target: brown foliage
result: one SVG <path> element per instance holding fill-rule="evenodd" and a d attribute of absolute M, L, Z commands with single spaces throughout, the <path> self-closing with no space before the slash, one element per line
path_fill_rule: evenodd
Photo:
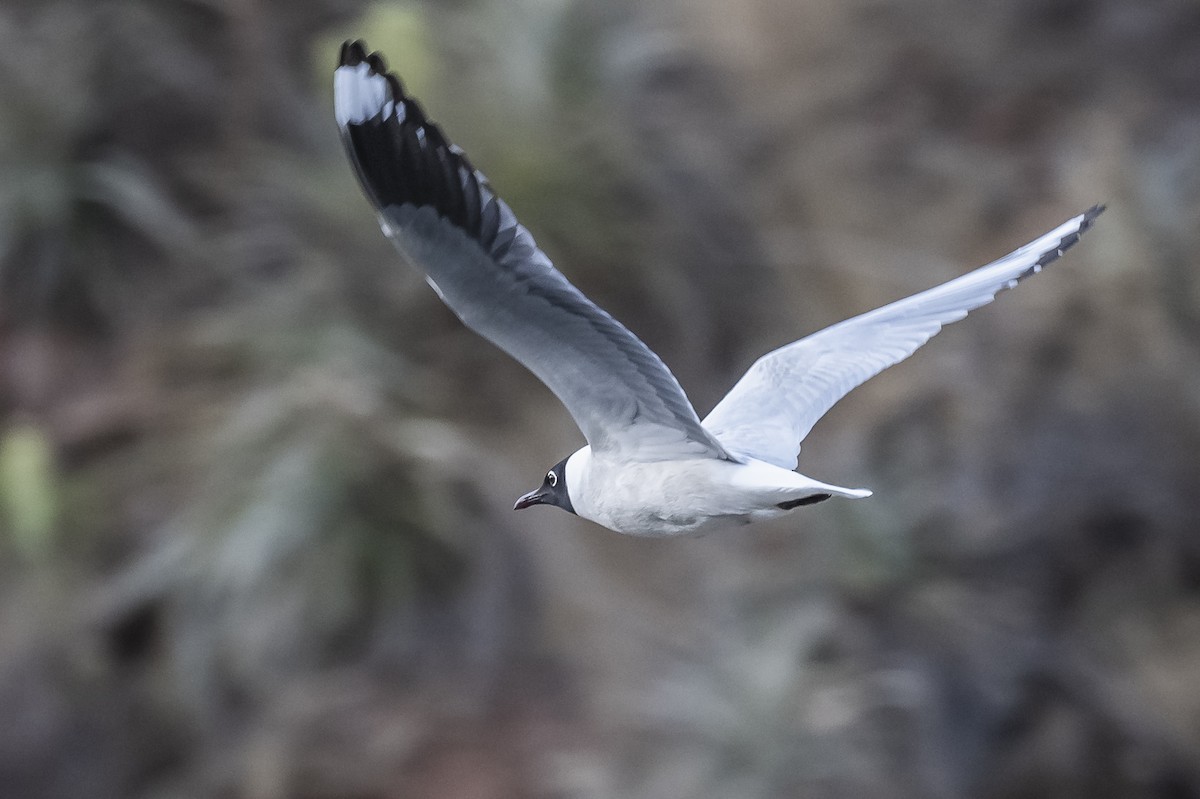
<path fill-rule="evenodd" d="M 1186 0 L 1009 3 L 705 2 L 442 3 L 366 8 L 348 0 L 59 2 L 12 2 L 0 12 L 0 599 L 0 792 L 17 796 L 979 796 L 1179 797 L 1200 794 L 1200 612 L 1198 359 L 1200 218 L 1199 15 Z M 459 325 L 383 242 L 342 158 L 325 88 L 339 34 L 367 35 L 400 69 L 570 277 L 662 353 L 705 411 L 761 351 L 988 261 L 1098 200 L 1111 209 L 1071 256 L 855 393 L 814 430 L 801 459 L 807 474 L 876 489 L 866 503 L 825 503 L 773 525 L 698 540 L 646 541 L 617 537 L 561 514 L 510 515 L 511 498 L 580 442 L 566 415 L 531 377 Z"/>

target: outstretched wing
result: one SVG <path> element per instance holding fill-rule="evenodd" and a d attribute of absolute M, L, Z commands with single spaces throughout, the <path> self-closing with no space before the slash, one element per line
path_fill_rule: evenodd
<path fill-rule="evenodd" d="M 754 457 L 788 469 L 796 468 L 800 445 L 815 423 L 847 393 L 884 369 L 905 359 L 946 325 L 964 318 L 969 311 L 992 301 L 997 294 L 1051 263 L 1077 242 L 1104 208 L 1098 205 L 1003 258 L 942 285 L 834 325 L 761 357 L 703 421 L 706 428 L 734 455 Z"/>
<path fill-rule="evenodd" d="M 403 255 L 426 274 L 428 282 L 466 325 L 510 354 L 540 378 L 564 404 L 594 450 L 633 460 L 649 461 L 687 457 L 729 457 L 719 443 L 704 429 L 679 384 L 657 355 L 617 321 L 590 301 L 560 274 L 484 178 L 403 90 L 378 53 L 367 54 L 362 41 L 345 43 L 335 75 L 335 114 L 348 153 L 365 192 L 378 211 L 383 230 Z"/>

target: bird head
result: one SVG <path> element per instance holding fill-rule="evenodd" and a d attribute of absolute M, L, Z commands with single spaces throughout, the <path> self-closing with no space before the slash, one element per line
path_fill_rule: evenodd
<path fill-rule="evenodd" d="M 524 509 L 539 504 L 552 505 L 563 509 L 571 513 L 575 513 L 567 487 L 566 468 L 567 459 L 564 459 L 549 470 L 546 474 L 541 486 L 533 491 L 526 493 L 517 500 L 514 506 L 514 510 Z"/>

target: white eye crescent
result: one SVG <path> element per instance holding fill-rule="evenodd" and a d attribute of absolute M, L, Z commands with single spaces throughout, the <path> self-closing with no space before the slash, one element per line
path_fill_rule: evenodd
<path fill-rule="evenodd" d="M 558 479 L 557 475 L 553 470 L 547 473 L 546 479 L 548 483 L 551 487 L 555 487 L 557 485 Z"/>

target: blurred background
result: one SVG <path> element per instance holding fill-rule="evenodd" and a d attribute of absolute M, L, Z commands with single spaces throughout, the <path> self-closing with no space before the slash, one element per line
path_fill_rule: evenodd
<path fill-rule="evenodd" d="M 1156 797 L 1200 797 L 1200 5 L 1193 0 L 909 0 L 410 0 L 6 0 L 0 13 L 0 789 L 4 797 L 452 798 L 591 797 Z M 762 351 L 987 263 L 1099 201 L 1110 209 L 1069 256 L 846 398 L 806 440 L 800 468 L 816 478 L 875 489 L 868 502 L 831 501 L 748 530 L 663 542 L 622 537 L 554 510 L 510 511 L 512 500 L 583 442 L 561 406 L 527 372 L 462 327 L 384 240 L 344 158 L 331 113 L 331 74 L 342 39 L 361 36 L 381 50 L 450 136 L 465 148 L 569 277 L 664 355 L 703 415 Z"/>

